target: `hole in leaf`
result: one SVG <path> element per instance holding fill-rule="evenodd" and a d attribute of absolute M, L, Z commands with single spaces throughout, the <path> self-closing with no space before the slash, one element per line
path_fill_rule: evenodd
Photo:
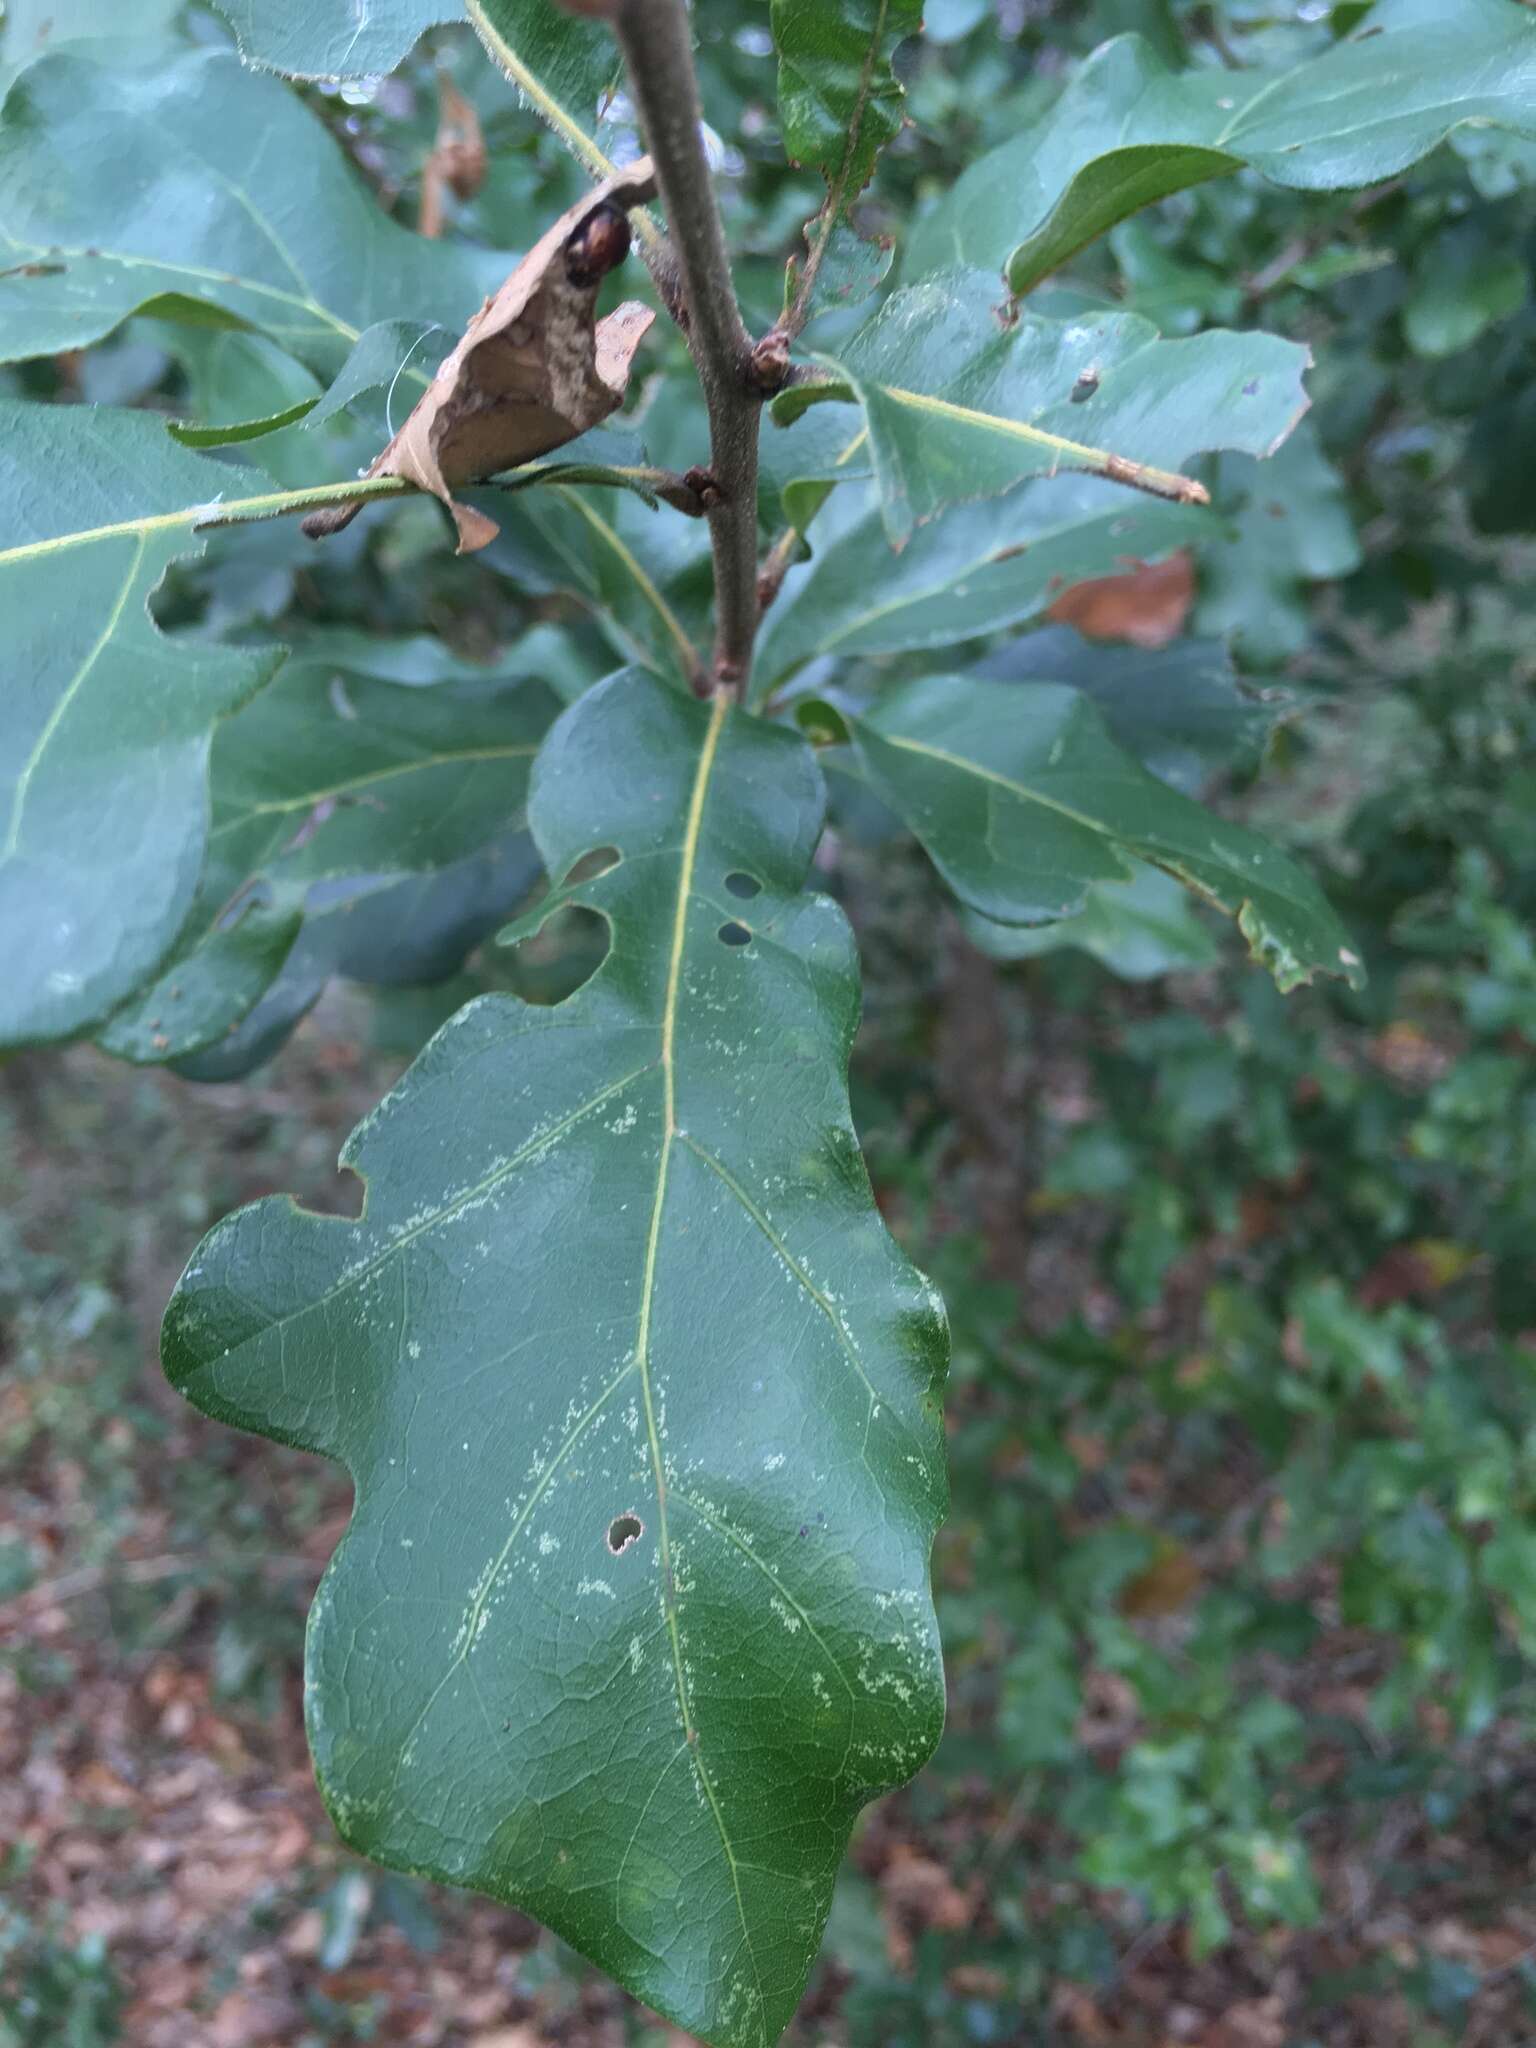
<path fill-rule="evenodd" d="M 592 849 L 577 859 L 564 877 L 564 886 L 569 887 L 595 879 L 615 867 L 622 857 L 619 850 L 611 845 L 602 845 Z"/>
<path fill-rule="evenodd" d="M 749 900 L 761 893 L 762 884 L 745 872 L 737 871 L 727 875 L 724 885 L 730 894 L 741 900 Z"/>
<path fill-rule="evenodd" d="M 565 1001 L 587 982 L 606 958 L 610 942 L 610 929 L 606 918 L 582 906 L 568 904 L 553 913 L 536 933 L 515 943 L 502 971 L 507 985 L 526 1002 L 541 1006 L 553 1006 Z"/>
<path fill-rule="evenodd" d="M 753 935 L 745 925 L 735 921 L 728 921 L 720 926 L 717 936 L 726 945 L 736 947 L 748 945 Z"/>
<path fill-rule="evenodd" d="M 633 1512 L 616 1516 L 609 1525 L 606 1538 L 609 1549 L 616 1555 L 621 1554 L 643 1535 L 643 1524 Z"/>
<path fill-rule="evenodd" d="M 296 1198 L 296 1206 L 308 1214 L 360 1220 L 365 1212 L 367 1188 L 363 1178 L 352 1166 L 339 1166 L 333 1175 L 319 1188 L 305 1192 Z M 235 1140 L 237 1146 L 242 1143 L 238 1133 Z"/>

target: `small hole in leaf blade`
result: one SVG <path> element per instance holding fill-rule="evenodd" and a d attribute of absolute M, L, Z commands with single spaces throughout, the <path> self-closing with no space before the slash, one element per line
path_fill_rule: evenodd
<path fill-rule="evenodd" d="M 735 921 L 728 921 L 720 926 L 717 936 L 727 946 L 739 947 L 749 944 L 753 935 L 747 927 Z"/>
<path fill-rule="evenodd" d="M 606 1538 L 609 1549 L 616 1555 L 621 1554 L 643 1535 L 643 1524 L 633 1512 L 616 1516 L 609 1525 Z"/>
<path fill-rule="evenodd" d="M 730 894 L 741 900 L 749 900 L 761 893 L 762 885 L 753 876 L 741 871 L 734 871 L 725 877 L 725 887 Z"/>
<path fill-rule="evenodd" d="M 563 885 L 569 887 L 597 878 L 619 864 L 622 857 L 619 850 L 611 845 L 602 845 L 592 849 L 577 859 L 565 875 Z"/>

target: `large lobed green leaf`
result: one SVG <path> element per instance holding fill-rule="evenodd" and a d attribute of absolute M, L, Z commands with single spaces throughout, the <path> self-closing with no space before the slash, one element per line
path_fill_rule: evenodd
<path fill-rule="evenodd" d="M 208 826 L 207 767 L 214 728 L 273 673 L 280 650 L 238 651 L 163 637 L 147 615 L 147 602 L 173 558 L 198 546 L 189 530 L 216 498 L 270 494 L 266 479 L 176 447 L 152 415 L 0 401 L 0 595 L 9 631 L 6 689 L 0 699 L 0 927 L 5 933 L 10 966 L 0 981 L 0 1043 L 61 1039 L 90 1029 L 155 972 L 189 911 L 203 863 Z"/>
<path fill-rule="evenodd" d="M 151 57 L 115 54 L 109 64 L 77 48 L 37 62 L 11 87 L 0 123 L 0 266 L 9 270 L 0 297 L 0 361 L 86 347 L 142 309 L 254 326 L 325 378 L 335 375 L 365 328 L 388 317 L 438 321 L 454 336 L 509 265 L 509 259 L 414 235 L 386 217 L 319 121 L 277 80 L 247 71 L 232 54 L 166 46 Z"/>
<path fill-rule="evenodd" d="M 1263 456 L 1279 445 L 1309 403 L 1301 379 L 1311 360 L 1306 348 L 1265 334 L 1215 331 L 1184 339 L 1162 340 L 1151 323 L 1131 314 L 1102 314 L 1059 322 L 1026 316 L 1006 325 L 997 317 L 995 277 L 975 270 L 947 272 L 895 293 L 837 358 L 817 358 L 829 381 L 792 386 L 773 402 L 774 419 L 793 423 L 812 403 L 856 400 L 864 420 L 819 472 L 829 482 L 843 472 L 866 435 L 892 544 L 903 545 L 915 526 L 956 502 L 1000 494 L 1029 476 L 1088 469 L 1178 501 L 1204 502 L 1201 486 L 1173 472 L 1198 452 L 1224 447 Z"/>
<path fill-rule="evenodd" d="M 1265 840 L 1219 817 L 1157 780 L 1112 741 L 1096 706 L 1076 690 L 1044 681 L 1020 688 L 971 676 L 924 676 L 883 694 L 864 715 L 847 720 L 861 767 L 880 798 L 908 824 L 967 910 L 1001 924 L 1028 927 L 1080 914 L 1096 884 L 1126 880 L 1138 862 L 1159 866 L 1236 919 L 1253 955 L 1288 989 L 1322 971 L 1361 981 L 1361 961 L 1311 877 Z"/>
<path fill-rule="evenodd" d="M 1313 190 L 1367 185 L 1400 173 L 1465 123 L 1490 123 L 1536 137 L 1536 16 L 1519 0 L 1379 0 L 1363 25 L 1323 54 L 1286 72 L 1218 69 L 1172 71 L 1140 35 L 1121 36 L 1102 46 L 1078 72 L 1047 117 L 971 165 L 914 236 L 906 274 L 963 263 L 1002 269 L 1014 293 L 1026 291 L 1111 227 L 1141 208 L 1193 184 L 1250 166 L 1280 185 Z"/>
<path fill-rule="evenodd" d="M 797 736 L 626 672 L 581 698 L 557 723 L 536 766 L 531 811 L 540 849 L 557 879 L 606 845 L 618 862 L 552 896 L 596 908 L 611 925 L 611 951 L 591 981 L 554 1010 L 487 996 L 448 1023 L 343 1152 L 368 1190 L 359 1222 L 322 1218 L 270 1199 L 222 1223 L 196 1253 L 167 1313 L 163 1354 L 173 1382 L 212 1415 L 343 1459 L 357 1482 L 355 1514 L 317 1594 L 307 1642 L 306 1712 L 320 1783 L 345 1838 L 379 1860 L 485 1890 L 535 1913 L 646 2001 L 714 2044 L 767 2048 L 804 1990 L 853 1818 L 864 1801 L 915 1771 L 937 1740 L 944 1703 L 927 1559 L 945 1497 L 937 1401 L 947 1350 L 941 1304 L 882 1229 L 850 1120 L 844 1077 L 859 1004 L 851 934 L 835 905 L 801 890 L 823 815 L 820 774 Z"/>

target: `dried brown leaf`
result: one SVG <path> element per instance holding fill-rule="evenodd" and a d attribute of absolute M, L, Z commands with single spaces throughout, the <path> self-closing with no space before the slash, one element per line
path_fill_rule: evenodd
<path fill-rule="evenodd" d="M 1135 564 L 1125 573 L 1083 581 L 1065 589 L 1049 608 L 1048 617 L 1054 622 L 1072 626 L 1087 638 L 1123 642 L 1151 649 L 1165 646 L 1183 631 L 1195 594 L 1193 565 L 1188 551 L 1180 551 L 1159 564 Z"/>
<path fill-rule="evenodd" d="M 1203 1575 L 1199 1562 L 1192 1553 L 1178 1545 L 1168 1544 L 1147 1567 L 1128 1581 L 1121 1591 L 1118 1603 L 1121 1613 L 1134 1620 L 1176 1614 L 1187 1606 L 1202 1585 Z"/>
<path fill-rule="evenodd" d="M 444 187 L 451 189 L 460 200 L 473 197 L 483 184 L 489 160 L 478 113 L 444 73 L 439 75 L 439 123 L 433 147 L 423 167 L 418 232 L 431 239 L 442 234 Z"/>
<path fill-rule="evenodd" d="M 648 159 L 642 159 L 607 180 L 555 222 L 474 318 L 411 415 L 365 474 L 402 477 L 441 499 L 454 518 L 461 553 L 484 547 L 499 530 L 493 520 L 455 501 L 452 488 L 516 468 L 556 449 L 600 423 L 622 404 L 634 353 L 655 315 L 639 303 L 626 302 L 600 322 L 593 320 L 602 278 L 624 260 L 629 244 L 627 210 L 655 196 L 654 174 Z M 313 512 L 302 524 L 315 539 L 341 530 L 359 509 L 356 502 Z"/>

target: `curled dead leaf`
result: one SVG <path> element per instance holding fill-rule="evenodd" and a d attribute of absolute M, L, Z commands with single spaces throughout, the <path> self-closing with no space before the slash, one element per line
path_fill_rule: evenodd
<path fill-rule="evenodd" d="M 593 316 L 602 278 L 624 260 L 630 242 L 626 211 L 655 196 L 655 179 L 649 159 L 642 159 L 606 180 L 554 224 L 477 314 L 402 427 L 366 472 L 367 476 L 398 476 L 437 496 L 453 515 L 462 554 L 485 546 L 499 530 L 493 520 L 455 501 L 452 488 L 526 464 L 578 437 L 612 414 L 623 402 L 633 356 L 654 316 L 645 306 L 628 301 L 598 323 Z M 315 511 L 303 521 L 303 530 L 315 539 L 340 531 L 359 509 L 356 501 Z"/>

